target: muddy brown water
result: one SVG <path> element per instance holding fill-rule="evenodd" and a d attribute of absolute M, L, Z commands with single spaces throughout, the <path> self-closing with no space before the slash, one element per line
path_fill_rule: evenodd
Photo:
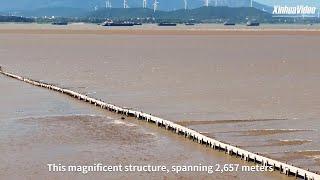
<path fill-rule="evenodd" d="M 267 156 L 285 160 L 295 165 L 319 171 L 319 154 L 307 152 L 320 150 L 319 132 L 320 128 L 319 118 L 320 112 L 319 84 L 320 74 L 318 70 L 320 50 L 318 44 L 320 36 L 310 35 L 306 32 L 290 35 L 279 33 L 260 35 L 227 35 L 213 33 L 208 35 L 179 35 L 175 33 L 167 35 L 159 35 L 152 33 L 147 35 L 125 34 L 65 34 L 60 32 L 55 34 L 37 33 L 12 33 L 0 30 L 0 63 L 9 71 L 69 88 L 112 103 L 152 113 L 172 121 L 190 122 L 189 127 L 208 134 L 218 139 Z M 170 164 L 176 162 L 210 162 L 214 161 L 229 162 L 229 158 L 211 152 L 173 136 L 144 125 L 124 128 L 127 133 L 119 133 L 115 141 L 106 140 L 107 134 L 119 131 L 118 127 L 106 125 L 104 121 L 115 121 L 115 117 L 59 95 L 32 87 L 1 77 L 1 93 L 10 94 L 1 101 L 1 121 L 9 130 L 3 135 L 1 146 L 8 154 L 23 144 L 37 147 L 38 150 L 27 149 L 24 155 L 11 161 L 2 171 L 9 175 L 15 165 L 28 162 L 34 165 L 24 171 L 25 174 L 48 175 L 42 171 L 35 171 L 45 161 L 59 159 L 63 162 L 89 162 L 101 158 L 115 162 L 119 161 L 130 162 L 161 162 Z M 246 173 L 232 173 L 231 177 L 238 178 L 248 177 Z M 60 154 L 55 154 L 50 148 L 59 143 Z M 76 153 L 68 159 L 68 154 L 76 149 L 82 152 L 90 151 L 86 154 Z M 25 155 L 30 155 L 42 160 L 29 162 Z M 31 133 L 30 136 L 12 133 L 22 128 L 22 133 Z M 128 135 L 136 140 L 127 144 Z M 226 119 L 226 123 L 208 123 L 217 120 L 222 121 Z M 137 153 L 137 149 L 142 149 L 146 156 Z M 60 136 L 48 136 L 54 132 L 59 132 Z M 114 174 L 116 179 L 127 175 Z M 308 142 L 306 143 L 273 143 L 280 142 Z M 157 153 L 167 158 L 154 157 Z M 263 177 L 280 178 L 264 174 Z M 100 149 L 102 153 L 95 153 L 95 149 Z M 155 177 L 167 177 L 156 173 Z M 88 147 L 85 142 L 93 143 Z M 291 158 L 286 158 L 289 152 Z M 152 136 L 145 133 L 157 134 Z M 78 122 L 73 125 L 72 120 Z M 31 141 L 38 138 L 40 141 Z M 83 134 L 78 132 L 81 128 Z"/>
<path fill-rule="evenodd" d="M 222 165 L 231 163 L 251 166 L 255 164 L 245 163 L 239 159 L 227 156 L 222 152 L 217 152 L 164 130 L 130 118 L 122 120 L 120 116 L 99 109 L 65 96 L 44 89 L 38 88 L 1 76 L 0 81 L 2 96 L 1 100 L 0 133 L 0 169 L 1 179 L 93 179 L 129 179 L 203 179 L 286 179 L 277 172 L 269 173 L 230 172 L 226 173 L 215 172 L 211 174 L 204 172 L 166 173 L 159 173 L 133 172 L 129 173 L 119 172 L 90 172 L 84 175 L 79 172 L 49 172 L 47 165 L 52 163 L 66 165 L 91 165 L 99 163 L 106 165 L 152 165 L 156 166 L 163 165 L 169 167 L 182 165 L 207 165 L 214 166 L 218 164 Z"/>

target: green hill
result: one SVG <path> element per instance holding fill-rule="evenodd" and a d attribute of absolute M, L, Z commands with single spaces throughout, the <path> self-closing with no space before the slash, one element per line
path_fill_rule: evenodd
<path fill-rule="evenodd" d="M 34 22 L 34 20 L 29 18 L 20 17 L 14 16 L 4 16 L 0 15 L 0 22 Z"/>
<path fill-rule="evenodd" d="M 254 8 L 246 7 L 233 8 L 227 7 L 202 7 L 194 9 L 187 10 L 165 11 L 157 11 L 154 13 L 152 9 L 132 8 L 125 9 L 121 8 L 105 9 L 89 13 L 87 16 L 89 18 L 94 18 L 107 19 L 105 18 L 116 19 L 149 18 L 171 20 L 175 20 L 186 21 L 192 19 L 199 21 L 227 20 L 240 21 L 245 21 L 248 19 L 256 19 L 262 21 L 272 18 L 270 14 Z"/>
<path fill-rule="evenodd" d="M 140 18 L 144 18 L 151 17 L 154 15 L 153 10 L 149 9 L 137 8 L 126 8 L 128 9 L 120 8 L 113 8 L 109 9 L 104 9 L 92 12 L 87 15 L 87 17 L 94 18 L 111 18 L 121 19 Z"/>

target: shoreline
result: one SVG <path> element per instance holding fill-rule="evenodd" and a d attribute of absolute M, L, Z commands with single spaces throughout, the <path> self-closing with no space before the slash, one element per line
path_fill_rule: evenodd
<path fill-rule="evenodd" d="M 1 27 L 0 25 L 0 34 L 23 34 L 40 35 L 44 34 L 48 35 L 65 35 L 103 35 L 142 35 L 140 36 L 149 35 L 178 35 L 182 36 L 191 35 L 208 36 L 212 35 L 225 36 L 223 35 L 234 36 L 240 36 L 244 35 L 249 36 L 255 36 L 259 35 L 263 36 L 274 35 L 297 35 L 316 36 L 320 35 L 320 30 L 316 29 L 270 29 L 266 28 L 262 29 L 248 29 L 244 28 L 234 29 L 201 29 L 203 28 L 193 29 L 151 29 L 145 28 L 137 29 L 139 28 L 113 29 L 91 28 L 71 28 L 67 27 L 59 28 L 52 28 L 48 27 L 40 28 L 37 27 L 33 28 L 26 27 L 19 29 L 15 28 Z"/>

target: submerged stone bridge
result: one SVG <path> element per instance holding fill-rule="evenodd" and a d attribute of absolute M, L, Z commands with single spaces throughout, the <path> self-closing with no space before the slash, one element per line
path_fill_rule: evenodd
<path fill-rule="evenodd" d="M 222 151 L 231 156 L 239 157 L 245 161 L 252 162 L 264 166 L 273 166 L 273 169 L 285 175 L 308 180 L 320 180 L 320 175 L 298 167 L 291 165 L 259 155 L 245 150 L 229 144 L 223 143 L 219 141 L 206 136 L 196 131 L 167 120 L 139 111 L 133 110 L 108 103 L 93 98 L 68 89 L 61 88 L 57 86 L 51 84 L 38 81 L 19 76 L 5 71 L 0 67 L 0 73 L 6 76 L 40 87 L 55 91 L 77 99 L 91 104 L 115 113 L 130 117 L 134 117 L 139 120 L 143 120 L 150 123 L 153 123 L 159 127 L 164 128 L 175 133 L 191 140 L 197 142 L 215 150 Z"/>

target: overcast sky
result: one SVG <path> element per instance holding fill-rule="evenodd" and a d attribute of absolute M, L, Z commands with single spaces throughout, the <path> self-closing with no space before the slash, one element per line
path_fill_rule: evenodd
<path fill-rule="evenodd" d="M 105 1 L 106 0 L 0 0 L 0 11 L 5 10 L 17 10 L 32 9 L 42 7 L 62 6 L 69 7 L 85 8 L 92 9 L 97 5 L 103 6 Z M 315 6 L 320 8 L 320 0 L 252 0 L 254 1 L 271 6 L 278 5 L 285 5 L 289 6 L 304 5 Z M 160 3 L 159 7 L 166 10 L 174 8 L 183 8 L 183 0 L 158 0 Z M 190 7 L 192 8 L 202 6 L 204 0 L 187 0 Z M 122 0 L 111 0 L 114 7 L 122 7 Z M 129 4 L 137 4 L 141 5 L 140 0 L 128 0 Z M 150 8 L 153 0 L 147 0 Z M 210 0 L 212 5 L 215 0 L 214 0 Z M 243 0 L 248 2 L 250 0 Z M 232 0 L 237 1 L 239 0 Z"/>
<path fill-rule="evenodd" d="M 320 7 L 320 0 L 253 0 L 255 1 L 270 5 L 293 5 L 291 6 L 298 5 L 306 5 Z"/>

